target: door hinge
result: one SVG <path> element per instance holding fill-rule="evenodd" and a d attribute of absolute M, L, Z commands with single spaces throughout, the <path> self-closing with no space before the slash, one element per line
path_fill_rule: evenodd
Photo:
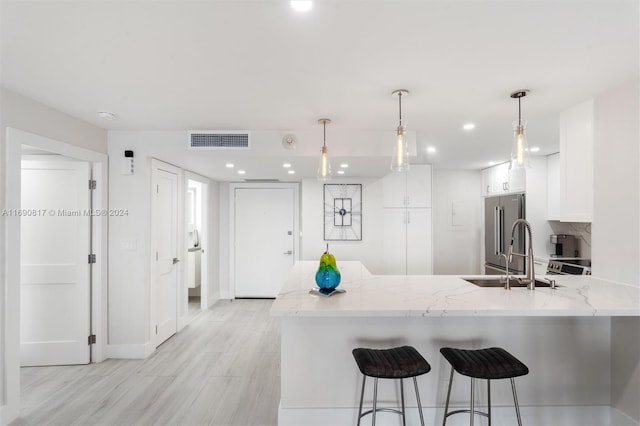
<path fill-rule="evenodd" d="M 89 189 L 91 190 L 95 190 L 97 186 L 97 184 L 96 180 L 89 180 Z"/>
<path fill-rule="evenodd" d="M 157 336 L 158 332 L 158 327 L 156 324 L 155 329 L 155 333 Z"/>
<path fill-rule="evenodd" d="M 88 345 L 96 344 L 96 335 L 94 334 L 88 336 Z"/>
<path fill-rule="evenodd" d="M 95 264 L 96 262 L 96 255 L 94 254 L 89 254 L 88 257 L 88 263 L 91 264 Z"/>

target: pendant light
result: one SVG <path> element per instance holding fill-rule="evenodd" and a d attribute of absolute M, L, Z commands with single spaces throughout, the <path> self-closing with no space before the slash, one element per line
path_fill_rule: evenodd
<path fill-rule="evenodd" d="M 408 90 L 404 89 L 399 89 L 392 92 L 392 95 L 397 95 L 399 104 L 399 124 L 397 128 L 397 132 L 390 170 L 397 171 L 407 171 L 410 167 L 408 159 L 408 153 L 407 142 L 405 138 L 405 128 L 402 121 L 402 95 L 408 95 Z"/>
<path fill-rule="evenodd" d="M 510 170 L 519 169 L 530 167 L 529 158 L 529 150 L 526 135 L 526 121 L 524 124 L 521 116 L 521 99 L 527 95 L 529 91 L 528 89 L 521 89 L 511 93 L 510 97 L 518 100 L 518 121 L 513 123 L 513 127 L 514 135 L 511 153 Z"/>
<path fill-rule="evenodd" d="M 323 145 L 321 151 L 321 156 L 319 161 L 319 165 L 317 171 L 317 179 L 321 181 L 327 181 L 331 179 L 331 166 L 330 161 L 328 155 L 326 143 L 326 125 L 332 122 L 327 118 L 322 118 L 317 121 L 323 125 Z"/>

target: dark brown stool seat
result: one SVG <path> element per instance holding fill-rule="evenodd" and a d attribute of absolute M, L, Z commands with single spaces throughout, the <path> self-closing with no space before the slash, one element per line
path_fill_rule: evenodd
<path fill-rule="evenodd" d="M 518 425 L 522 426 L 514 379 L 513 378 L 529 374 L 528 367 L 504 349 L 495 347 L 485 349 L 469 350 L 445 347 L 440 349 L 441 354 L 452 366 L 446 402 L 443 426 L 446 425 L 447 416 L 459 413 L 470 413 L 470 424 L 473 425 L 474 414 L 487 416 L 491 426 L 491 411 L 490 380 L 510 378 L 518 423 Z M 471 397 L 470 410 L 456 410 L 449 413 L 448 409 L 454 371 L 471 378 Z M 475 379 L 487 379 L 488 408 L 487 413 L 474 410 L 474 391 Z"/>
<path fill-rule="evenodd" d="M 408 346 L 404 346 L 388 349 L 377 349 L 355 348 L 352 353 L 360 371 L 363 375 L 363 381 L 359 409 L 357 424 L 359 426 L 361 417 L 372 413 L 372 424 L 375 425 L 376 412 L 383 411 L 393 412 L 402 415 L 403 425 L 405 425 L 405 409 L 403 384 L 402 379 L 413 378 L 421 424 L 424 426 L 424 423 L 416 377 L 429 372 L 431 367 L 415 348 Z M 379 378 L 386 379 L 399 379 L 401 394 L 401 410 L 377 407 L 377 384 Z M 373 409 L 362 413 L 363 400 L 366 381 L 366 377 L 374 377 Z"/>

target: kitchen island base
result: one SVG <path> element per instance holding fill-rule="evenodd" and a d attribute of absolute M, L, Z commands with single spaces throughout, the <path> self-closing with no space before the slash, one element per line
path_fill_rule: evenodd
<path fill-rule="evenodd" d="M 351 351 L 357 347 L 386 348 L 404 345 L 413 345 L 433 367 L 431 372 L 418 380 L 426 424 L 442 424 L 450 366 L 439 353 L 440 347 L 479 348 L 502 346 L 529 366 L 530 374 L 516 379 L 524 424 L 529 426 L 560 425 L 624 426 L 637 424 L 610 407 L 610 385 L 611 369 L 610 340 L 611 318 L 605 317 L 281 317 L 282 345 L 281 400 L 279 412 L 279 425 L 347 425 L 356 423 L 362 376 L 353 362 Z M 496 425 L 512 425 L 516 421 L 509 381 L 492 381 L 492 410 Z M 456 374 L 451 397 L 452 406 L 468 409 L 469 379 Z M 378 392 L 379 406 L 399 400 L 399 385 L 380 383 Z M 486 381 L 477 380 L 476 404 L 481 410 L 486 408 Z M 419 421 L 415 410 L 415 401 L 407 397 L 408 416 L 410 423 Z M 398 415 L 384 414 L 379 417 L 379 424 L 398 424 Z M 447 425 L 468 424 L 468 416 L 459 415 L 448 418 Z"/>

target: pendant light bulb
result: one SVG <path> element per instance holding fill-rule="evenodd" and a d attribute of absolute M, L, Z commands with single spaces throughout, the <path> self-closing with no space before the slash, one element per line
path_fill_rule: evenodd
<path fill-rule="evenodd" d="M 518 99 L 518 120 L 512 124 L 514 133 L 511 154 L 511 159 L 509 167 L 510 170 L 526 168 L 530 167 L 529 156 L 529 151 L 526 134 L 526 123 L 523 123 L 521 115 L 521 98 L 527 95 L 530 90 L 524 89 L 513 92 L 510 96 Z"/>
<path fill-rule="evenodd" d="M 321 156 L 319 161 L 319 165 L 317 171 L 317 179 L 320 181 L 327 181 L 331 179 L 331 165 L 326 144 L 326 124 L 331 123 L 331 119 L 324 118 L 317 121 L 323 125 L 323 145 L 321 149 Z"/>
<path fill-rule="evenodd" d="M 397 95 L 399 103 L 399 124 L 397 128 L 396 135 L 397 135 L 394 148 L 390 169 L 393 171 L 406 171 L 410 169 L 408 154 L 408 148 L 405 136 L 406 129 L 405 128 L 402 121 L 402 96 L 410 93 L 404 89 L 399 89 L 392 92 L 392 95 Z"/>

